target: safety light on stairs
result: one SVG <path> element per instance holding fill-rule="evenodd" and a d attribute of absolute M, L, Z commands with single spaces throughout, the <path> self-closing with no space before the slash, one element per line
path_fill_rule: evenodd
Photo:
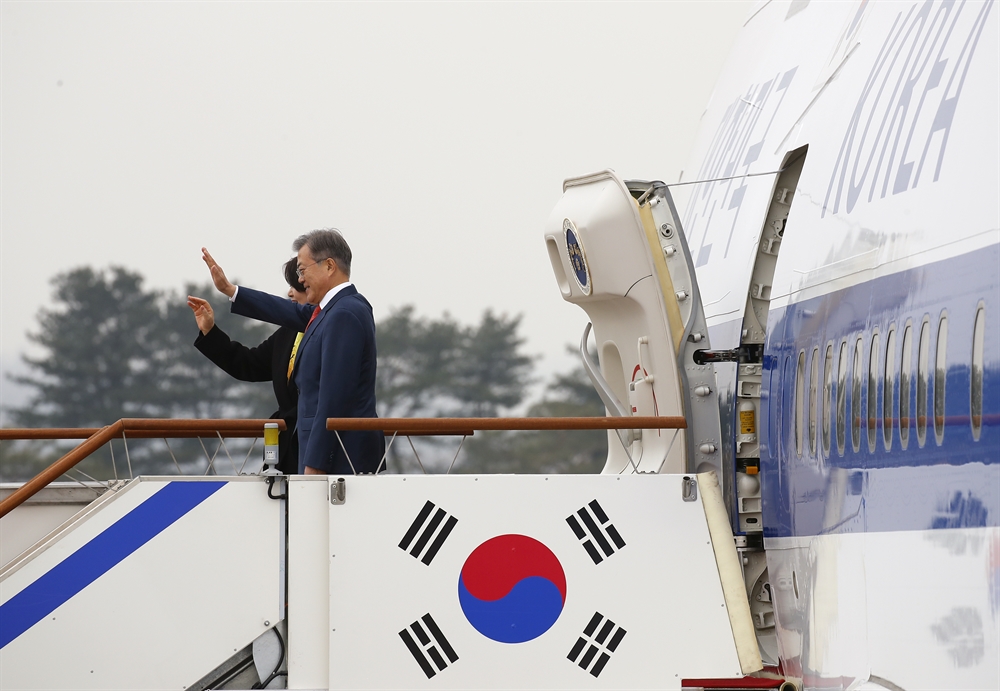
<path fill-rule="evenodd" d="M 276 472 L 276 468 L 272 468 L 269 466 L 277 466 L 278 462 L 279 442 L 279 427 L 277 423 L 265 423 L 264 428 L 264 441 L 263 474 L 272 474 Z"/>

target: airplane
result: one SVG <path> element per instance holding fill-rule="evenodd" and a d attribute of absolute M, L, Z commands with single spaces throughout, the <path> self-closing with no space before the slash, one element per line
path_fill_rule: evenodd
<path fill-rule="evenodd" d="M 568 179 L 542 234 L 560 295 L 589 315 L 579 348 L 584 367 L 607 408 L 608 458 L 601 476 L 446 476 L 137 478 L 108 492 L 0 569 L 0 688 L 250 688 L 388 688 L 888 689 L 1000 689 L 1000 211 L 996 200 L 1000 182 L 1000 22 L 993 1 L 820 2 L 763 0 L 754 5 L 704 114 L 690 172 L 677 182 L 631 180 L 607 170 Z M 375 421 L 393 433 L 426 432 L 427 421 Z"/>
<path fill-rule="evenodd" d="M 861 2 L 850 3 L 757 2 L 702 118 L 692 180 L 679 185 L 622 181 L 610 173 L 569 181 L 549 228 L 566 218 L 567 230 L 546 235 L 563 295 L 590 314 L 602 359 L 597 385 L 609 387 L 621 402 L 638 401 L 637 414 L 698 410 L 697 395 L 684 406 L 658 381 L 647 387 L 660 398 L 637 395 L 646 372 L 676 354 L 693 390 L 702 385 L 695 364 L 713 362 L 718 406 L 721 444 L 707 430 L 687 463 L 719 471 L 742 557 L 762 657 L 811 688 L 1000 688 L 1000 461 L 997 327 L 1000 273 L 997 13 L 992 2 Z M 652 204 L 648 243 L 653 261 L 614 281 L 602 274 L 621 247 L 612 227 L 587 227 L 610 213 L 594 197 L 635 197 L 640 215 Z M 631 345 L 652 320 L 636 314 L 660 311 L 647 291 L 701 302 L 704 320 L 682 331 L 689 356 L 661 331 L 661 347 Z M 664 282 L 683 231 L 698 287 L 684 275 Z M 622 468 L 625 447 L 610 437 L 607 473 Z M 669 194 L 691 185 L 685 211 L 678 215 Z M 564 245 L 581 260 L 567 273 L 556 259 Z"/>

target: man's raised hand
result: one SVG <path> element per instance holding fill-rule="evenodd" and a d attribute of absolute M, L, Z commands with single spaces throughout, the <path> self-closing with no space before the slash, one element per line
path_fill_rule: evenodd
<path fill-rule="evenodd" d="M 209 269 L 215 286 L 219 291 L 228 297 L 232 298 L 236 291 L 236 286 L 229 281 L 222 269 L 205 247 L 202 247 L 202 257 Z"/>

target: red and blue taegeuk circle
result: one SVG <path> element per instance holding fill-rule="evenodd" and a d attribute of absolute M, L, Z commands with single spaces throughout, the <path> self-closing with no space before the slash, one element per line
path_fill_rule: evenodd
<path fill-rule="evenodd" d="M 521 643 L 534 639 L 546 632 L 560 616 L 566 598 L 566 579 L 561 564 L 551 550 L 538 540 L 520 534 L 507 534 L 491 538 L 478 546 L 467 559 L 462 569 L 458 586 L 460 604 L 466 617 L 475 629 L 492 640 L 505 643 Z"/>

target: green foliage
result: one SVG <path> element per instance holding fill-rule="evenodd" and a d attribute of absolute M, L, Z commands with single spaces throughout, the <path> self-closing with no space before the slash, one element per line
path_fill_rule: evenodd
<path fill-rule="evenodd" d="M 453 385 L 451 393 L 457 404 L 457 416 L 492 417 L 523 402 L 526 387 L 530 382 L 532 359 L 519 352 L 525 340 L 517 333 L 521 320 L 521 315 L 513 318 L 496 317 L 491 310 L 486 310 L 478 327 L 463 329 L 461 341 L 461 357 L 455 362 Z"/>
<path fill-rule="evenodd" d="M 58 458 L 59 454 L 54 452 L 49 445 L 42 445 L 36 442 L 12 441 L 0 441 L 0 482 L 23 481 L 29 479 Z"/>
<path fill-rule="evenodd" d="M 230 316 L 228 301 L 208 285 L 188 286 L 185 294 L 146 289 L 139 274 L 118 266 L 103 270 L 81 267 L 56 276 L 53 281 L 52 307 L 39 310 L 37 331 L 28 337 L 42 349 L 40 357 L 22 357 L 30 372 L 12 379 L 34 390 L 26 405 L 7 410 L 14 425 L 32 427 L 98 427 L 125 417 L 267 417 L 275 407 L 268 384 L 250 384 L 234 381 L 191 346 L 198 331 L 185 299 L 186 294 L 203 295 L 213 303 L 218 323 L 235 339 L 254 346 L 268 335 L 274 327 Z M 5 480 L 20 477 L 33 468 L 36 472 L 52 457 L 52 445 L 31 444 L 4 450 L 0 472 Z M 157 472 L 174 465 L 165 443 L 130 441 L 130 456 L 136 472 Z M 197 440 L 176 441 L 172 449 L 179 462 L 189 464 L 203 451 Z M 110 467 L 110 453 L 97 465 Z M 118 471 L 126 473 L 124 457 Z"/>
<path fill-rule="evenodd" d="M 439 319 L 416 317 L 414 306 L 405 306 L 391 312 L 389 316 L 378 323 L 378 375 L 376 395 L 381 417 L 448 416 L 492 417 L 521 403 L 531 379 L 532 358 L 519 352 L 525 340 L 518 333 L 521 317 L 495 316 L 491 310 L 485 311 L 479 325 L 461 326 L 446 314 Z"/>
<path fill-rule="evenodd" d="M 531 374 L 532 359 L 521 352 L 524 340 L 518 333 L 521 317 L 498 317 L 487 309 L 478 325 L 462 327 L 446 314 L 437 319 L 416 316 L 413 305 L 397 309 L 378 324 L 379 367 L 376 393 L 381 417 L 488 417 L 504 414 L 524 401 Z M 607 434 L 602 431 L 478 433 L 464 443 L 457 469 L 463 472 L 490 473 L 529 473 L 600 472 L 607 455 Z M 568 374 L 558 375 L 547 388 L 543 400 L 528 407 L 528 416 L 602 416 L 604 407 L 581 367 Z M 440 469 L 449 467 L 458 440 L 420 438 L 412 440 L 424 464 Z M 398 438 L 390 449 L 388 463 L 391 471 L 419 469 L 406 441 Z"/>
<path fill-rule="evenodd" d="M 267 417 L 275 407 L 270 385 L 236 382 L 192 347 L 198 331 L 184 295 L 197 295 L 211 301 L 218 325 L 237 341 L 253 346 L 268 336 L 274 327 L 230 315 L 228 301 L 209 285 L 187 285 L 183 294 L 145 288 L 142 276 L 119 266 L 98 271 L 85 266 L 56 276 L 51 307 L 39 310 L 37 331 L 28 335 L 43 351 L 39 357 L 24 357 L 29 373 L 12 379 L 34 390 L 27 404 L 7 411 L 15 425 L 31 427 L 98 427 L 124 417 Z M 375 390 L 382 417 L 498 416 L 524 405 L 534 360 L 522 352 L 521 319 L 486 311 L 477 325 L 462 325 L 446 314 L 437 319 L 417 316 L 414 306 L 402 306 L 378 322 L 378 376 Z M 465 443 L 457 468 L 465 472 L 599 472 L 607 452 L 605 432 L 480 433 Z M 128 440 L 119 440 L 88 458 L 78 469 L 97 478 L 127 477 L 129 462 L 134 474 L 176 471 L 175 462 L 186 472 L 205 468 L 206 457 L 218 453 L 215 463 L 221 473 L 233 472 L 225 450 L 230 452 L 238 469 L 245 449 L 231 441 L 225 449 L 215 440 L 171 440 L 168 445 L 162 440 Z M 604 408 L 581 368 L 556 377 L 546 389 L 543 399 L 527 407 L 528 416 L 602 416 Z M 64 452 L 68 446 L 42 442 L 27 442 L 0 446 L 0 480 L 27 479 Z M 458 439 L 420 438 L 414 441 L 433 468 L 448 467 L 458 445 Z M 398 438 L 390 451 L 389 470 L 416 470 L 408 445 Z"/>
<path fill-rule="evenodd" d="M 378 372 L 376 392 L 380 416 L 385 417 L 493 416 L 522 403 L 530 380 L 532 359 L 519 351 L 525 341 L 518 333 L 521 317 L 497 316 L 487 309 L 478 325 L 462 326 L 447 314 L 437 319 L 416 316 L 414 306 L 405 306 L 390 312 L 388 317 L 378 323 Z M 449 462 L 454 453 L 452 440 L 428 437 L 414 440 L 415 446 L 432 468 Z M 400 438 L 390 449 L 387 462 L 390 470 L 397 471 L 416 467 L 416 459 L 404 462 L 402 455 L 411 456 L 408 443 Z"/>
<path fill-rule="evenodd" d="M 33 387 L 36 392 L 27 406 L 9 411 L 15 423 L 27 426 L 94 426 L 107 424 L 121 417 L 151 416 L 160 410 L 156 397 L 137 401 L 134 393 L 154 390 L 158 374 L 146 354 L 150 350 L 159 314 L 155 296 L 142 290 L 142 277 L 120 268 L 98 273 L 89 268 L 81 268 L 58 276 L 53 280 L 56 309 L 42 309 L 38 315 L 39 331 L 28 337 L 48 352 L 42 358 L 23 357 L 24 362 L 36 373 L 13 378 L 18 382 Z"/>
<path fill-rule="evenodd" d="M 423 417 L 440 415 L 443 409 L 442 402 L 449 397 L 453 386 L 456 364 L 462 356 L 462 328 L 446 314 L 439 320 L 415 317 L 415 307 L 408 305 L 393 311 L 377 325 L 378 368 L 376 386 L 376 397 L 380 417 Z"/>
<path fill-rule="evenodd" d="M 603 467 L 607 456 L 607 432 L 600 430 L 564 431 L 481 433 L 468 440 L 465 445 L 465 458 L 459 471 L 469 473 L 599 473 Z M 600 416 L 604 414 L 604 406 L 581 366 L 567 374 L 557 375 L 548 387 L 543 400 L 531 406 L 526 414 L 532 417 L 575 417 Z"/>
<path fill-rule="evenodd" d="M 32 372 L 12 379 L 35 390 L 28 404 L 8 411 L 15 424 L 36 427 L 100 426 L 124 417 L 214 417 L 268 414 L 265 397 L 250 394 L 257 387 L 234 381 L 191 346 L 198 332 L 183 294 L 144 289 L 142 276 L 117 266 L 100 272 L 86 266 L 59 275 L 54 279 L 53 307 L 40 310 L 38 331 L 28 337 L 45 351 L 40 357 L 22 357 Z M 243 319 L 226 320 L 229 309 L 227 300 L 206 286 L 186 286 L 190 292 L 210 296 L 218 320 L 234 339 L 254 345 L 270 334 L 270 327 Z"/>

